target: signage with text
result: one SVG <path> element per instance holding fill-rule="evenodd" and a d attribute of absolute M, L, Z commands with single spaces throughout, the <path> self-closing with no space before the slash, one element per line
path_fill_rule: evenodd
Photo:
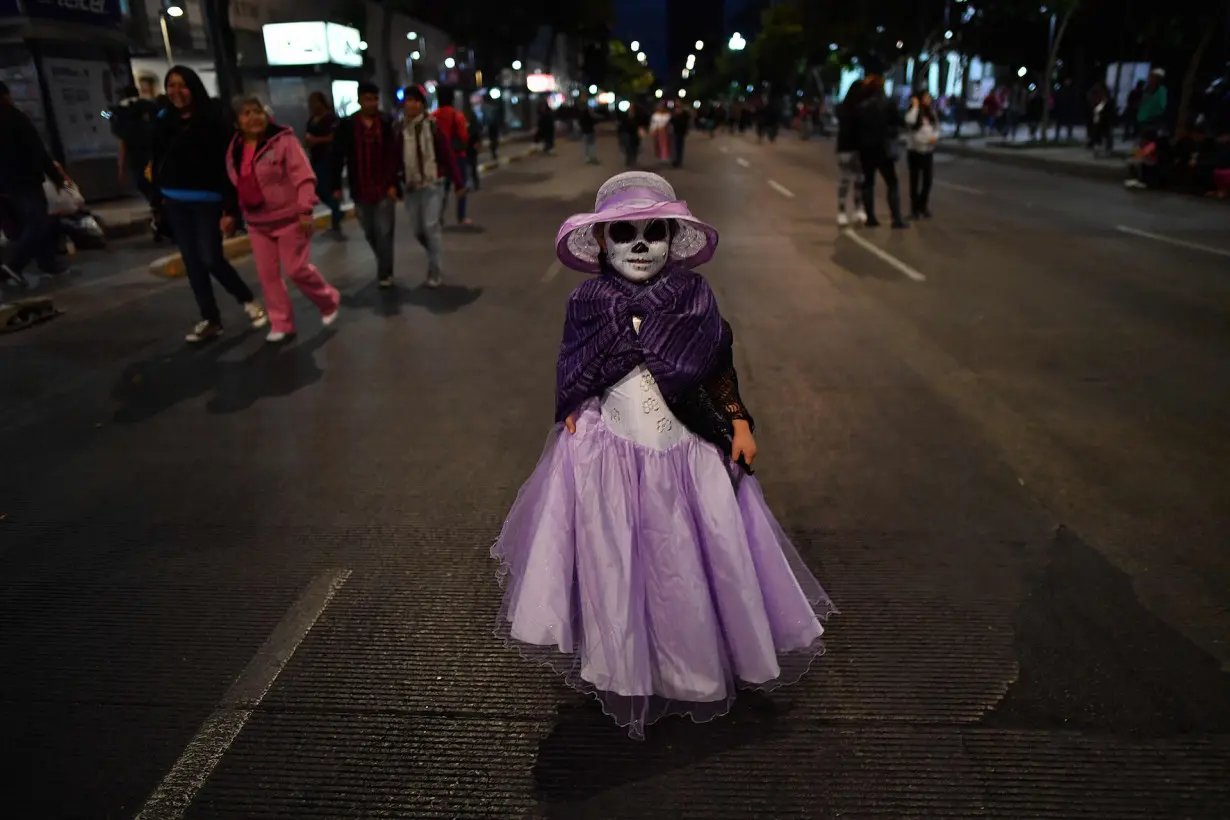
<path fill-rule="evenodd" d="M 29 17 L 99 25 L 119 25 L 122 20 L 121 0 L 19 0 L 0 0 L 0 17 L 25 15 Z"/>

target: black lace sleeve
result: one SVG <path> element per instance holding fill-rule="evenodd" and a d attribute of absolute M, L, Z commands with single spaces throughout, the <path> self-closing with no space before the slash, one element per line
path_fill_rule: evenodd
<path fill-rule="evenodd" d="M 704 383 L 703 387 L 715 406 L 728 421 L 742 420 L 747 422 L 754 431 L 754 421 L 739 393 L 738 375 L 733 362 L 733 345 L 725 350 L 721 363 L 712 376 Z M 727 324 L 727 338 L 732 339 L 731 331 Z"/>

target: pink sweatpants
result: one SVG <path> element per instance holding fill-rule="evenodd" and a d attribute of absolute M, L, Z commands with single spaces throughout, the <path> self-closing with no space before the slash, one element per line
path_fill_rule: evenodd
<path fill-rule="evenodd" d="M 271 323 L 272 330 L 287 333 L 294 332 L 294 319 L 290 297 L 280 270 L 285 269 L 286 276 L 320 309 L 323 316 L 338 310 L 340 299 L 338 291 L 327 283 L 319 271 L 310 261 L 311 238 L 303 233 L 297 222 L 286 226 L 272 229 L 249 225 L 250 244 L 265 297 L 265 304 Z"/>

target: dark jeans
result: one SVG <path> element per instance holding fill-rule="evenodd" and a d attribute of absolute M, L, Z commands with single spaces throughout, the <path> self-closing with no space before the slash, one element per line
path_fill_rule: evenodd
<path fill-rule="evenodd" d="M 173 234 L 175 242 L 182 254 L 187 275 L 202 319 L 220 324 L 221 316 L 213 292 L 211 276 L 241 305 L 255 301 L 255 294 L 244 282 L 224 254 L 220 223 L 223 205 L 219 202 L 186 202 L 167 199 L 163 201 L 162 208 Z"/>
<path fill-rule="evenodd" d="M 377 203 L 355 202 L 355 213 L 368 243 L 376 257 L 378 279 L 383 281 L 391 279 L 393 274 L 394 246 L 395 200 L 386 198 Z"/>
<path fill-rule="evenodd" d="M 48 204 L 42 186 L 6 194 L 4 203 L 11 223 L 16 226 L 17 235 L 9 238 L 13 241 L 13 249 L 7 265 L 15 272 L 21 273 L 31 259 L 37 259 L 41 267 L 50 270 L 56 267 L 55 248 L 57 232 L 55 219 L 48 214 Z"/>
<path fill-rule="evenodd" d="M 907 156 L 909 175 L 910 199 L 911 211 L 912 215 L 920 215 L 928 212 L 928 203 L 932 185 L 934 158 L 934 153 L 910 151 Z"/>
<path fill-rule="evenodd" d="M 686 134 L 675 133 L 674 136 L 674 158 L 673 163 L 674 167 L 681 167 L 683 161 L 686 138 Z"/>
<path fill-rule="evenodd" d="M 340 202 L 334 197 L 332 187 L 332 164 L 329 159 L 312 161 L 312 168 L 316 178 L 316 192 L 320 202 L 330 208 L 332 219 L 332 228 L 336 230 L 340 229 L 343 219 Z"/>
<path fill-rule="evenodd" d="M 875 220 L 875 179 L 878 172 L 885 181 L 891 215 L 894 222 L 902 221 L 899 186 L 894 157 L 885 149 L 869 151 L 865 150 L 860 152 L 860 159 L 863 170 L 863 204 L 869 221 Z"/>

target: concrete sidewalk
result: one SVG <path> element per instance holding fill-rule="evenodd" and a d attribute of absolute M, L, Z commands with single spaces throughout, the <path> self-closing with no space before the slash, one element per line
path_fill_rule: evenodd
<path fill-rule="evenodd" d="M 1115 151 L 1110 156 L 1100 151 L 1097 155 L 1085 145 L 1085 128 L 1074 128 L 1071 140 L 1048 139 L 1044 144 L 1030 139 L 1027 127 L 1019 126 L 1009 139 L 998 134 L 984 136 L 976 123 L 967 123 L 963 126 L 967 134 L 977 132 L 979 136 L 955 137 L 953 124 L 945 123 L 942 127 L 942 137 L 937 147 L 938 152 L 997 163 L 1098 180 L 1120 182 L 1127 177 L 1127 160 L 1133 144 L 1121 139 L 1122 131 L 1117 129 Z"/>
<path fill-rule="evenodd" d="M 174 278 L 186 276 L 181 253 L 176 252 L 154 260 L 148 264 L 150 273 L 156 276 Z M 499 160 L 490 160 L 479 165 L 479 174 L 485 174 L 539 153 L 541 149 L 536 143 L 520 153 L 502 156 Z M 224 240 L 223 245 L 224 252 L 228 259 L 235 259 L 249 255 L 251 251 L 249 238 L 245 233 Z M 315 215 L 317 229 L 325 229 L 331 224 L 331 215 L 328 207 L 318 206 Z M 353 212 L 353 202 L 342 203 L 343 218 L 348 218 Z"/>

